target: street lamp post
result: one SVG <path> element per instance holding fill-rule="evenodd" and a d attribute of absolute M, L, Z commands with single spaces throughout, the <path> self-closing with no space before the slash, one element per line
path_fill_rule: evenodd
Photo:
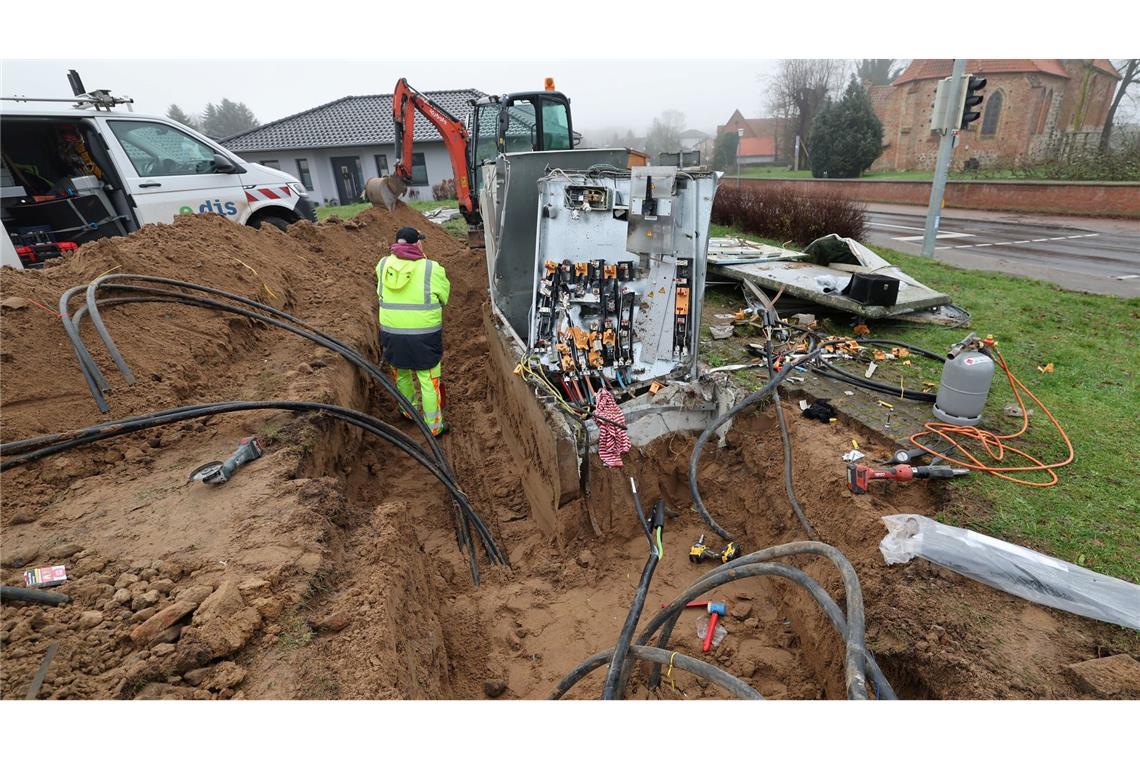
<path fill-rule="evenodd" d="M 738 142 L 736 152 L 736 166 L 737 188 L 738 190 L 740 187 L 740 164 L 739 160 L 740 156 L 740 140 L 742 139 L 744 132 L 743 128 L 738 128 L 737 130 Z"/>

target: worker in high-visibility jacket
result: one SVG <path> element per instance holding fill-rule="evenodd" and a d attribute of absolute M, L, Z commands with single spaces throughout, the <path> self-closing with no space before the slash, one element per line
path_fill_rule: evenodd
<path fill-rule="evenodd" d="M 396 241 L 390 248 L 391 253 L 380 260 L 376 267 L 380 330 L 383 358 L 393 367 L 397 388 L 414 407 L 418 391 L 423 418 L 433 435 L 440 436 L 449 429 L 443 418 L 444 394 L 441 378 L 443 307 L 448 303 L 450 284 L 443 266 L 426 258 L 421 241 L 427 238 L 411 226 L 398 230 Z"/>

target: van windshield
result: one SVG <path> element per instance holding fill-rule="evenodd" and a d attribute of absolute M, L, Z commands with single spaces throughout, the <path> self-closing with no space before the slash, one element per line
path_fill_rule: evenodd
<path fill-rule="evenodd" d="M 214 150 L 205 144 L 174 128 L 158 122 L 138 121 L 113 121 L 109 122 L 111 129 L 140 177 L 207 174 L 215 171 Z"/>

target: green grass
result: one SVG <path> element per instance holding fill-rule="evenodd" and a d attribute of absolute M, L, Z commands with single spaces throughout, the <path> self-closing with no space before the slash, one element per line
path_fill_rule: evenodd
<path fill-rule="evenodd" d="M 940 519 L 1027 546 L 1103 573 L 1140 583 L 1140 467 L 1136 453 L 1140 446 L 1140 377 L 1140 352 L 1137 348 L 1140 331 L 1140 299 L 1124 299 L 1065 291 L 1050 283 L 988 272 L 959 269 L 917 256 L 876 248 L 879 254 L 932 288 L 945 292 L 972 315 L 971 328 L 981 335 L 992 334 L 1014 374 L 1051 410 L 1069 434 L 1075 449 L 1075 462 L 1058 470 L 1059 484 L 1050 488 L 1030 488 L 982 474 L 954 481 L 947 508 Z M 892 322 L 871 323 L 871 337 L 896 339 L 940 353 L 967 331 Z M 1045 461 L 1059 461 L 1066 453 L 1059 436 L 1040 409 L 1034 410 L 1028 433 L 1014 445 Z M 1021 419 L 1006 418 L 1000 410 L 1014 399 L 1006 379 L 998 370 L 982 425 L 997 432 L 1014 432 Z M 916 359 L 911 367 L 897 367 L 909 373 L 907 387 L 917 387 L 920 378 L 937 380 L 940 370 Z M 850 329 L 839 319 L 831 328 L 838 334 Z M 1053 373 L 1038 372 L 1038 368 L 1052 362 Z"/>

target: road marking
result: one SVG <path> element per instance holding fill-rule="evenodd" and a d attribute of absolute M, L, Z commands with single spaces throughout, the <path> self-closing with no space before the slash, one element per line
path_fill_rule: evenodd
<path fill-rule="evenodd" d="M 1047 238 L 1048 241 L 1054 241 L 1068 239 L 1064 236 L 1059 237 Z"/>
<path fill-rule="evenodd" d="M 975 235 L 967 233 L 950 232 L 939 232 L 936 236 L 937 239 L 944 239 L 968 237 L 972 237 Z M 925 236 L 923 234 L 914 236 L 892 237 L 892 240 L 908 242 L 923 240 Z"/>
<path fill-rule="evenodd" d="M 1046 238 L 1042 238 L 1040 239 L 1034 239 L 1028 242 L 1044 242 L 1050 239 Z"/>
<path fill-rule="evenodd" d="M 1030 240 L 1023 240 L 1019 241 L 1015 241 L 1011 244 L 1017 245 L 1019 244 L 1023 244 L 1031 242 Z"/>
<path fill-rule="evenodd" d="M 868 222 L 867 226 L 888 228 L 909 230 L 918 231 L 924 231 L 925 228 L 889 224 L 872 222 Z"/>
<path fill-rule="evenodd" d="M 985 243 L 983 244 L 977 244 L 973 246 L 975 247 L 988 247 L 994 245 L 991 243 Z"/>
<path fill-rule="evenodd" d="M 1114 279 L 1121 280 L 1128 280 L 1133 279 L 1140 278 L 1140 275 L 1134 274 L 1124 275 L 1115 277 Z"/>

